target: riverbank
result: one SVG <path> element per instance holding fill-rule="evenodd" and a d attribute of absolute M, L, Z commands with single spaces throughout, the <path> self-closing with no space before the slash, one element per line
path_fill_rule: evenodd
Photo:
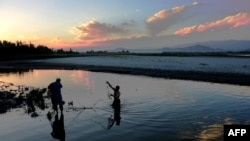
<path fill-rule="evenodd" d="M 82 70 L 116 73 L 136 75 L 141 75 L 171 79 L 193 80 L 198 81 L 210 82 L 217 83 L 223 83 L 239 85 L 243 85 L 250 86 L 250 69 L 249 58 L 232 58 L 200 57 L 167 57 L 133 56 L 111 56 L 107 57 L 99 56 L 93 57 L 78 57 L 66 58 L 48 59 L 38 60 L 20 61 L 2 62 L 0 66 L 1 71 L 14 71 L 34 69 L 49 69 Z"/>

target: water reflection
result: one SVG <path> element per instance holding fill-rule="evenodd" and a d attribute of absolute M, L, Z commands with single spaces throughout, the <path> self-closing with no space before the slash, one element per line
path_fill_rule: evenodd
<path fill-rule="evenodd" d="M 9 76 L 7 75 L 18 74 L 20 76 L 22 76 L 26 74 L 26 73 L 30 73 L 33 72 L 33 69 L 22 69 L 8 68 L 3 68 L 5 69 L 1 68 L 0 71 L 1 75 L 5 75 Z"/>
<path fill-rule="evenodd" d="M 26 101 L 27 106 L 26 113 L 30 114 L 31 117 L 37 117 L 39 116 L 37 112 L 37 108 L 39 108 L 41 110 L 45 110 L 45 108 L 48 108 L 45 103 L 45 99 L 43 95 L 46 91 L 45 87 L 44 89 L 34 89 L 29 92 L 29 94 L 27 94 L 26 98 L 25 102 Z"/>
<path fill-rule="evenodd" d="M 79 85 L 86 89 L 87 90 L 92 94 L 94 93 L 94 82 L 93 82 L 91 77 L 90 72 L 86 71 L 77 70 L 73 72 L 72 72 L 70 76 L 71 81 L 77 85 Z"/>
<path fill-rule="evenodd" d="M 108 128 L 107 129 L 113 128 L 112 127 L 114 124 L 115 122 L 118 127 L 120 124 L 121 118 L 120 114 L 120 110 L 121 108 L 120 103 L 116 105 L 114 105 L 112 106 L 114 111 L 113 117 L 112 115 L 108 120 Z"/>
<path fill-rule="evenodd" d="M 64 115 L 62 112 L 59 119 L 59 116 L 57 112 L 53 117 L 53 114 L 55 113 L 48 112 L 47 114 L 47 118 L 50 122 L 52 129 L 51 136 L 56 139 L 59 139 L 61 141 L 65 141 L 65 135 L 64 120 Z"/>
<path fill-rule="evenodd" d="M 231 118 L 226 118 L 224 121 L 224 123 L 217 123 L 209 125 L 202 131 L 197 135 L 197 139 L 201 141 L 202 141 L 217 140 L 215 141 L 223 140 L 223 125 L 229 125 L 236 124 L 236 122 Z"/>
<path fill-rule="evenodd" d="M 92 84 L 89 72 L 85 71 L 81 71 L 77 70 L 79 71 L 75 71 L 71 74 L 71 78 L 73 82 L 77 84 L 82 83 L 89 88 L 91 87 L 91 82 Z"/>

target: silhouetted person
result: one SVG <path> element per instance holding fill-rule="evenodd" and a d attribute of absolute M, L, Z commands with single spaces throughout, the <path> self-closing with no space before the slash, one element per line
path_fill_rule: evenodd
<path fill-rule="evenodd" d="M 119 90 L 120 90 L 120 86 L 118 86 L 118 85 L 114 88 L 108 81 L 106 82 L 109 86 L 114 92 L 115 93 L 110 95 L 114 97 L 114 98 L 112 106 L 115 107 L 113 106 L 120 105 L 120 96 L 121 94 Z"/>
<path fill-rule="evenodd" d="M 64 116 L 62 112 L 59 120 L 58 114 L 55 115 L 55 118 L 52 124 L 52 127 L 53 131 L 51 132 L 51 136 L 56 139 L 59 139 L 61 141 L 65 141 L 65 136 L 64 121 Z M 50 122 L 52 117 L 49 117 L 49 114 L 47 115 L 49 120 L 50 120 Z"/>
<path fill-rule="evenodd" d="M 59 106 L 59 107 L 62 113 L 63 109 L 63 102 L 61 92 L 62 85 L 61 83 L 61 79 L 59 78 L 57 78 L 56 81 L 51 83 L 48 87 L 48 88 L 51 92 L 51 99 L 53 107 L 53 108 L 57 113 L 58 111 L 58 104 Z"/>

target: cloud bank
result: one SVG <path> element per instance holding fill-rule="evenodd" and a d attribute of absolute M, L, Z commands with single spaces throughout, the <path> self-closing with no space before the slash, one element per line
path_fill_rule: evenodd
<path fill-rule="evenodd" d="M 122 28 L 114 25 L 103 23 L 101 23 L 97 21 L 90 21 L 86 23 L 77 27 L 76 27 L 79 33 L 77 38 L 81 40 L 91 40 L 89 41 L 102 40 L 107 39 L 115 36 L 116 35 L 121 35 L 127 32 Z"/>
<path fill-rule="evenodd" d="M 179 22 L 182 17 L 184 12 L 185 12 L 186 8 L 185 6 L 181 6 L 179 7 L 175 7 L 169 10 L 162 10 L 156 13 L 152 16 L 147 19 L 146 21 L 146 25 L 151 35 L 156 35 L 167 29 L 171 26 Z"/>
<path fill-rule="evenodd" d="M 229 36 L 235 38 L 232 36 L 238 35 L 238 31 L 232 34 L 227 34 L 234 29 L 244 26 L 250 25 L 250 13 L 244 12 L 238 12 L 237 14 L 233 15 L 226 16 L 222 19 L 216 20 L 202 24 L 201 25 L 197 19 L 197 24 L 195 24 L 197 16 L 200 14 L 194 14 L 199 12 L 200 8 L 194 8 L 198 6 L 205 6 L 201 3 L 195 2 L 190 5 L 174 7 L 170 9 L 164 9 L 157 12 L 145 19 L 144 25 L 136 25 L 141 22 L 133 20 L 128 20 L 119 24 L 104 23 L 96 20 L 92 20 L 75 27 L 76 40 L 75 44 L 89 47 L 94 46 L 116 47 L 147 48 L 168 46 L 186 43 L 201 41 L 213 40 L 218 39 L 225 39 Z M 185 21 L 192 21 L 195 25 L 185 27 Z M 212 31 L 224 31 L 222 32 L 210 32 Z M 191 34 L 193 33 L 201 33 L 199 34 Z M 169 33 L 165 34 L 167 30 Z M 226 33 L 227 36 L 223 36 Z"/>
<path fill-rule="evenodd" d="M 248 13 L 238 13 L 238 14 L 231 16 L 226 17 L 223 19 L 211 22 L 204 24 L 196 25 L 188 27 L 183 28 L 178 30 L 173 34 L 177 35 L 187 35 L 192 33 L 199 32 L 211 31 L 225 29 L 230 29 L 239 27 L 243 26 L 248 25 L 250 24 L 250 14 Z"/>

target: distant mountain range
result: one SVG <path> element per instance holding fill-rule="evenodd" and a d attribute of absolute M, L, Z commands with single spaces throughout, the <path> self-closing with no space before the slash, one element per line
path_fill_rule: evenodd
<path fill-rule="evenodd" d="M 250 40 L 226 40 L 224 41 L 212 41 L 208 42 L 198 43 L 196 44 L 200 44 L 211 47 L 212 48 L 225 50 L 223 51 L 243 51 L 250 50 Z"/>
<path fill-rule="evenodd" d="M 111 52 L 119 52 L 126 51 L 138 53 L 152 53 L 171 52 L 216 52 L 237 51 L 250 51 L 250 40 L 227 40 L 223 41 L 218 41 L 200 42 L 192 44 L 185 44 L 176 46 L 159 48 L 157 49 L 136 49 L 118 48 L 107 51 Z"/>
<path fill-rule="evenodd" d="M 162 52 L 220 52 L 224 50 L 221 49 L 213 48 L 203 45 L 195 45 L 186 47 L 172 48 L 168 48 L 166 47 L 162 48 Z"/>

